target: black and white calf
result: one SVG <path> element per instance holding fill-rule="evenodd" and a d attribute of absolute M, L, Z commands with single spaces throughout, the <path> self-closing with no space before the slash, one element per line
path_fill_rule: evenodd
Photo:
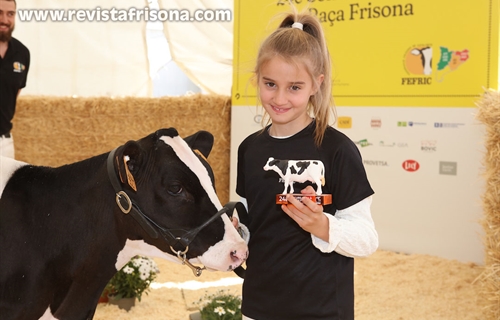
<path fill-rule="evenodd" d="M 302 183 L 308 181 L 315 183 L 317 187 L 316 192 L 317 196 L 322 194 L 322 187 L 325 183 L 324 176 L 324 166 L 322 162 L 318 160 L 281 160 L 270 157 L 263 168 L 264 170 L 268 171 L 272 170 L 279 174 L 284 183 L 284 189 L 283 194 L 286 194 L 289 186 L 290 186 L 290 193 L 294 193 L 293 183 L 296 182 Z"/>
<path fill-rule="evenodd" d="M 214 188 L 213 173 L 205 158 L 212 150 L 213 136 L 204 130 L 182 140 L 174 128 L 160 130 L 137 141 L 130 141 L 110 152 L 75 163 L 55 168 L 34 166 L 7 158 L 0 158 L 0 316 L 1 320 L 40 319 L 92 319 L 100 295 L 110 278 L 135 255 L 139 254 L 163 258 L 177 262 L 182 258 L 184 263 L 200 263 L 209 269 L 226 271 L 235 269 L 246 259 L 248 252 L 246 244 L 234 228 L 218 199 Z"/>

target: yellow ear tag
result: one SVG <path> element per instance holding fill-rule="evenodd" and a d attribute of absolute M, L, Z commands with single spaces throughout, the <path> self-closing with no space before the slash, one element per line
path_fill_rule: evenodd
<path fill-rule="evenodd" d="M 137 191 L 137 189 L 134 178 L 130 171 L 129 170 L 127 163 L 127 156 L 124 156 L 123 158 L 125 170 L 126 170 L 127 181 L 130 187 L 135 191 Z"/>

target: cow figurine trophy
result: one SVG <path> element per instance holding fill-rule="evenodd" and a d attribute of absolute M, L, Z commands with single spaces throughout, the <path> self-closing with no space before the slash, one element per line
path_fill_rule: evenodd
<path fill-rule="evenodd" d="M 309 198 L 318 204 L 327 205 L 332 203 L 332 194 L 322 194 L 322 187 L 325 183 L 324 174 L 324 164 L 318 160 L 281 160 L 270 157 L 263 168 L 265 171 L 274 171 L 279 174 L 284 183 L 284 190 L 282 194 L 276 194 L 276 204 L 286 204 L 288 203 L 286 195 L 290 186 L 290 193 L 300 201 L 305 197 Z M 302 183 L 308 181 L 312 181 L 316 186 L 316 195 L 311 195 L 295 194 L 293 186 L 294 182 Z"/>

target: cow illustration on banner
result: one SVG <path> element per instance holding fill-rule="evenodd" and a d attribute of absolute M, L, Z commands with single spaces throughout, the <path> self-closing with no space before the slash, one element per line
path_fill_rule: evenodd
<path fill-rule="evenodd" d="M 410 75 L 419 76 L 424 76 L 417 78 L 403 78 L 403 84 L 432 84 L 433 77 L 438 82 L 443 82 L 445 75 L 457 70 L 457 68 L 469 59 L 469 49 L 457 50 L 450 50 L 449 48 L 442 46 L 439 47 L 439 59 L 436 65 L 436 72 L 433 72 L 433 63 L 435 60 L 433 54 L 438 50 L 434 50 L 432 46 L 414 46 L 409 49 L 405 55 L 404 64 L 406 70 Z"/>

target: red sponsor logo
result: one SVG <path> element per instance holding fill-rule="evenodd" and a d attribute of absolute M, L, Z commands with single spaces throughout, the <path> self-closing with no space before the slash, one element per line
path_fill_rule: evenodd
<path fill-rule="evenodd" d="M 413 160 L 407 160 L 402 163 L 402 165 L 403 169 L 409 172 L 413 172 L 417 171 L 420 167 L 419 163 L 417 161 Z"/>
<path fill-rule="evenodd" d="M 372 118 L 371 121 L 371 127 L 374 128 L 380 128 L 382 124 L 381 119 L 379 118 Z"/>

